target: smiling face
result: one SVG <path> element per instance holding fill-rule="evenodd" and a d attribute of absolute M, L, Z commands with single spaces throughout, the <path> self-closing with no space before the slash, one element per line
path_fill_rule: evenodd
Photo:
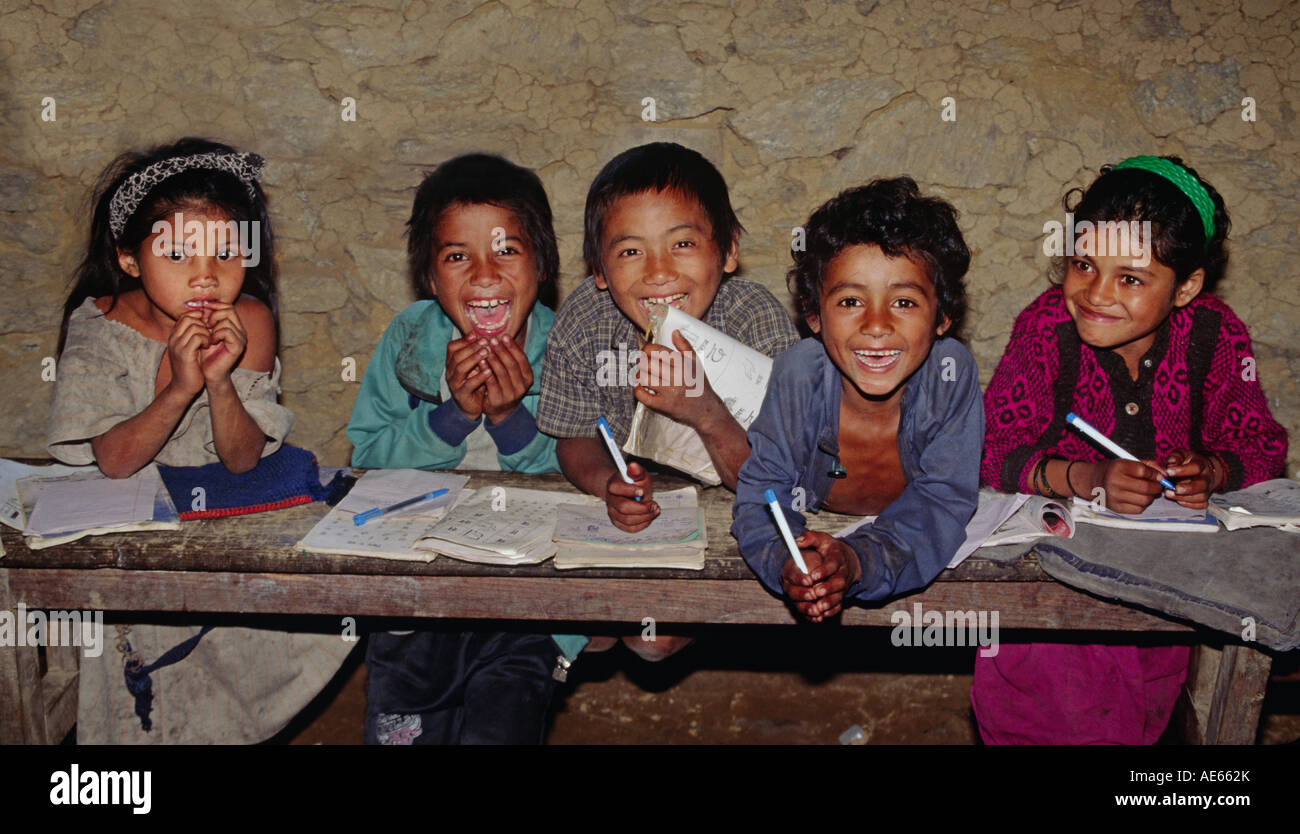
<path fill-rule="evenodd" d="M 949 328 L 949 319 L 942 318 L 936 327 L 937 307 L 935 288 L 924 267 L 906 257 L 888 257 L 875 245 L 859 245 L 844 248 L 828 263 L 822 283 L 818 313 L 807 318 L 810 328 L 820 335 L 828 355 L 842 374 L 844 396 L 853 398 L 863 405 L 895 405 L 904 384 L 925 360 L 935 339 Z"/>
<path fill-rule="evenodd" d="M 1071 257 L 1062 286 L 1065 305 L 1075 324 L 1082 341 L 1095 348 L 1113 350 L 1124 357 L 1131 371 L 1155 341 L 1155 332 L 1174 309 L 1190 302 L 1200 290 L 1203 282 L 1203 271 L 1199 269 L 1175 287 L 1175 274 L 1171 268 L 1154 259 L 1142 267 L 1140 259 L 1126 256 L 1099 255 Z"/>
<path fill-rule="evenodd" d="M 144 295 L 151 304 L 151 318 L 161 326 L 169 328 L 179 316 L 206 299 L 234 303 L 239 296 L 244 282 L 245 272 L 238 237 L 229 234 L 228 218 L 222 212 L 201 208 L 187 208 L 168 215 L 154 226 L 158 230 L 146 237 L 135 252 L 118 250 L 118 262 L 124 272 L 140 279 Z"/>
<path fill-rule="evenodd" d="M 538 279 L 533 249 L 517 217 L 508 209 L 488 204 L 452 205 L 440 215 L 434 228 L 431 288 L 444 311 L 463 334 L 474 332 L 485 339 L 505 335 L 518 339 L 538 294 Z"/>
<path fill-rule="evenodd" d="M 700 320 L 704 319 L 724 274 L 736 270 L 738 246 L 734 241 L 726 253 L 719 252 L 707 214 L 699 201 L 676 190 L 642 192 L 616 198 L 604 217 L 599 250 L 604 271 L 594 275 L 598 288 L 609 290 L 617 307 L 642 330 L 648 327 L 650 310 L 657 304 L 669 304 Z"/>

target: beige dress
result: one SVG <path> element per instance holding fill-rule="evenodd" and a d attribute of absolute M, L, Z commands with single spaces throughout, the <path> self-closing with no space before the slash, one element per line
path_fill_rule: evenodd
<path fill-rule="evenodd" d="M 114 645 L 118 634 L 108 626 L 104 652 L 97 658 L 81 658 L 77 735 L 78 744 L 171 743 L 254 743 L 278 733 L 331 679 L 354 644 L 336 635 L 221 626 L 206 634 L 187 658 L 152 673 L 152 731 L 144 732 L 123 676 L 124 656 Z M 156 377 L 166 346 L 121 323 L 107 320 L 89 298 L 70 317 L 65 349 L 58 363 L 47 450 L 58 460 L 78 466 L 95 462 L 89 440 L 146 408 L 153 401 Z M 269 374 L 238 368 L 230 375 L 244 407 L 268 438 L 263 457 L 278 449 L 293 422 L 292 412 L 277 403 L 279 360 Z M 155 460 L 162 465 L 199 466 L 217 461 L 206 391 L 192 404 Z M 130 625 L 129 644 L 145 665 L 200 631 L 197 625 Z"/>

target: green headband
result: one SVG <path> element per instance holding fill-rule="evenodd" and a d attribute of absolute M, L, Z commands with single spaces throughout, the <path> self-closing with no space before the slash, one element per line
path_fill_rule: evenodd
<path fill-rule="evenodd" d="M 1113 166 L 1111 170 L 1140 169 L 1159 175 L 1174 184 L 1194 205 L 1202 221 L 1207 246 L 1214 235 L 1214 204 L 1209 194 L 1198 178 L 1181 166 L 1161 157 L 1143 155 L 1129 158 Z"/>

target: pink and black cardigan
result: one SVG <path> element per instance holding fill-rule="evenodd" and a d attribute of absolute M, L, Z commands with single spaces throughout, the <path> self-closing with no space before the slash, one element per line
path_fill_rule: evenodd
<path fill-rule="evenodd" d="M 1029 476 L 1043 456 L 1095 462 L 1108 457 L 1066 425 L 1065 416 L 1073 411 L 1140 459 L 1161 459 L 1177 448 L 1216 453 L 1228 464 L 1225 492 L 1278 476 L 1285 465 L 1287 433 L 1271 416 L 1263 390 L 1255 377 L 1255 362 L 1247 329 L 1224 302 L 1204 292 L 1184 308 L 1176 308 L 1157 332 L 1156 341 L 1139 363 L 1139 378 L 1133 381 L 1121 356 L 1082 344 L 1058 286 L 1041 294 L 1017 317 L 1008 346 L 984 395 L 987 428 L 980 480 L 1000 490 L 1030 492 Z"/>

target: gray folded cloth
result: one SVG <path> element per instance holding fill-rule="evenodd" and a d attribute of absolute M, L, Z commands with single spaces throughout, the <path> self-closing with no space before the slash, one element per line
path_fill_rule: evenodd
<path fill-rule="evenodd" d="M 1140 605 L 1222 631 L 1242 640 L 1248 617 L 1254 620 L 1256 641 L 1263 646 L 1282 651 L 1300 648 L 1300 535 L 1269 528 L 1259 528 L 1203 534 L 1135 531 L 1080 524 L 1073 539 L 1050 538 L 1034 543 L 1044 572 L 1065 584 L 1104 597 Z"/>

